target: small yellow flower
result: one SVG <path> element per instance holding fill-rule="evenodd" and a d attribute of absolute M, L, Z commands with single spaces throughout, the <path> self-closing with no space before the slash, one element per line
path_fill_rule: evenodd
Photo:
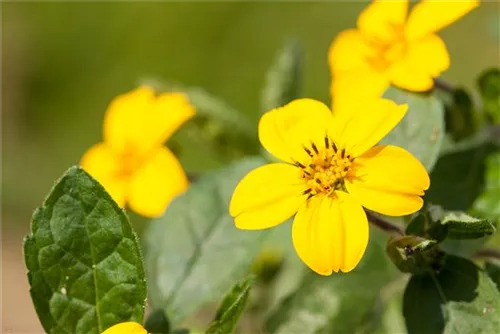
<path fill-rule="evenodd" d="M 362 257 L 367 246 L 369 235 L 367 217 L 362 207 L 387 215 L 398 216 L 410 214 L 420 209 L 423 204 L 422 196 L 430 183 L 426 170 L 416 158 L 404 149 L 389 145 L 376 145 L 405 115 L 407 107 L 384 99 L 376 99 L 351 105 L 348 112 L 339 111 L 333 114 L 323 103 L 309 99 L 300 99 L 263 114 L 259 124 L 259 139 L 266 150 L 284 162 L 267 164 L 248 173 L 235 188 L 230 204 L 230 211 L 238 228 L 252 230 L 269 228 L 278 225 L 297 213 L 293 222 L 292 233 L 293 243 L 299 257 L 315 272 L 326 276 L 339 271 L 348 272 L 355 268 Z"/>
<path fill-rule="evenodd" d="M 179 161 L 168 148 L 164 147 L 163 143 L 185 122 L 195 114 L 195 110 L 184 95 L 179 93 L 167 93 L 156 96 L 152 88 L 143 86 L 115 98 L 109 106 L 104 119 L 104 141 L 93 146 L 83 156 L 80 164 L 86 171 L 98 180 L 115 200 L 119 206 L 124 207 L 126 203 L 130 208 L 138 213 L 148 217 L 155 217 L 162 214 L 171 200 L 188 187 L 188 181 L 186 175 Z"/>
<path fill-rule="evenodd" d="M 135 322 L 124 322 L 115 325 L 105 330 L 102 334 L 147 334 L 147 331 L 139 324 Z"/>
<path fill-rule="evenodd" d="M 341 32 L 331 44 L 328 58 L 332 76 L 331 92 L 335 111 L 345 102 L 352 100 L 380 97 L 391 84 L 410 91 L 426 91 L 433 87 L 433 80 L 449 67 L 450 61 L 446 46 L 440 37 L 434 33 L 451 24 L 479 5 L 479 0 L 440 1 L 436 0 L 423 0 L 416 4 L 407 17 L 408 0 L 374 0 L 360 15 L 357 22 L 357 29 L 352 29 Z"/>

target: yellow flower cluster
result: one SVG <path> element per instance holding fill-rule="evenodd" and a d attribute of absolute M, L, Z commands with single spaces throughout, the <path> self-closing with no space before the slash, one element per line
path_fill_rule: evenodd
<path fill-rule="evenodd" d="M 104 119 L 104 141 L 90 148 L 84 155 L 80 164 L 86 171 L 99 181 L 113 198 L 117 204 L 123 207 L 127 204 L 131 209 L 147 217 L 155 217 L 162 214 L 171 200 L 180 193 L 186 190 L 189 183 L 180 163 L 170 150 L 162 144 L 185 122 L 195 115 L 195 110 L 184 94 L 176 93 L 171 93 L 156 95 L 152 88 L 144 86 L 126 94 L 116 97 L 109 106 Z"/>
<path fill-rule="evenodd" d="M 478 1 L 448 1 L 424 0 L 415 5 L 407 19 L 408 0 L 376 0 L 371 3 L 359 17 L 358 28 L 342 32 L 332 43 L 329 53 L 329 62 L 333 78 L 331 88 L 334 112 L 320 102 L 309 99 L 299 99 L 263 114 L 259 124 L 259 139 L 264 148 L 282 162 L 262 166 L 248 173 L 235 188 L 229 209 L 238 228 L 252 230 L 269 228 L 284 222 L 295 214 L 292 229 L 293 244 L 299 257 L 313 270 L 324 276 L 338 271 L 349 272 L 355 268 L 365 252 L 369 237 L 369 227 L 364 208 L 391 216 L 404 216 L 420 210 L 423 204 L 422 196 L 431 183 L 423 165 L 409 152 L 399 147 L 377 144 L 405 115 L 407 107 L 379 97 L 392 84 L 411 91 L 424 91 L 433 88 L 433 79 L 449 67 L 449 56 L 443 41 L 434 33 L 453 22 L 478 5 Z"/>
<path fill-rule="evenodd" d="M 333 79 L 331 89 L 335 110 L 352 100 L 380 97 L 391 84 L 410 91 L 425 91 L 431 89 L 434 84 L 433 80 L 449 67 L 450 61 L 448 52 L 442 39 L 436 35 L 437 31 L 449 25 L 479 5 L 479 0 L 457 0 L 453 1 L 431 0 L 423 0 L 416 4 L 408 15 L 409 0 L 375 0 L 360 15 L 357 22 L 357 29 L 349 29 L 339 34 L 330 46 L 328 59 Z"/>
<path fill-rule="evenodd" d="M 262 146 L 281 161 L 260 167 L 247 174 L 236 187 L 230 203 L 230 212 L 238 228 L 252 230 L 274 227 L 295 215 L 292 230 L 293 242 L 299 257 L 315 272 L 325 275 L 340 271 L 347 272 L 353 270 L 362 258 L 368 243 L 369 229 L 364 208 L 392 216 L 408 215 L 422 209 L 422 198 L 431 181 L 423 165 L 410 153 L 399 147 L 377 144 L 405 115 L 407 107 L 379 97 L 391 84 L 410 91 L 426 91 L 433 87 L 434 79 L 449 67 L 450 61 L 446 46 L 436 33 L 479 5 L 477 0 L 446 1 L 422 0 L 408 13 L 409 0 L 374 0 L 359 16 L 357 27 L 340 33 L 331 44 L 328 59 L 332 76 L 331 91 L 333 99 L 333 112 L 325 105 L 312 99 L 300 99 L 265 113 L 259 122 L 258 133 Z M 163 144 L 175 130 L 195 114 L 195 110 L 184 95 L 176 93 L 156 95 L 150 87 L 142 87 L 114 99 L 106 112 L 104 123 L 104 141 L 87 150 L 80 164 L 102 184 L 121 207 L 126 205 L 143 216 L 153 217 L 161 215 L 171 200 L 188 187 L 188 180 L 178 160 Z M 109 328 L 105 333 L 146 333 L 139 324 L 126 323 Z"/>

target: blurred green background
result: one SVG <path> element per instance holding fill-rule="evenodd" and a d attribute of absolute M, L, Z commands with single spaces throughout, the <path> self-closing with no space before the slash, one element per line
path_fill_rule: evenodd
<path fill-rule="evenodd" d="M 21 253 L 22 236 L 28 232 L 32 210 L 40 205 L 56 179 L 70 166 L 76 164 L 86 149 L 101 140 L 102 120 L 108 103 L 114 96 L 132 89 L 145 78 L 171 80 L 192 86 L 199 86 L 218 96 L 243 113 L 256 125 L 258 120 L 261 88 L 265 80 L 266 71 L 285 42 L 294 36 L 303 45 L 305 70 L 303 95 L 328 101 L 329 73 L 326 60 L 328 47 L 337 32 L 355 25 L 356 19 L 366 2 L 333 1 L 329 2 L 118 2 L 96 3 L 44 2 L 2 3 L 2 209 L 3 286 L 2 311 L 4 328 L 15 332 L 40 330 L 29 300 Z M 499 1 L 483 2 L 480 7 L 440 33 L 446 43 L 452 58 L 452 66 L 442 77 L 448 81 L 471 88 L 475 87 L 475 79 L 481 70 L 499 64 L 500 33 L 499 20 Z M 180 141 L 180 158 L 187 169 L 203 170 L 217 167 L 217 161 L 196 154 L 204 148 Z"/>

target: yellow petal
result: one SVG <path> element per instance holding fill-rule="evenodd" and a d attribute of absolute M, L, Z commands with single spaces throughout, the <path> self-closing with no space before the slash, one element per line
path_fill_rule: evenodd
<path fill-rule="evenodd" d="M 385 99 L 374 99 L 352 104 L 344 109 L 338 111 L 334 110 L 334 114 L 338 124 L 339 132 L 337 137 L 339 147 L 345 148 L 349 154 L 356 157 L 362 154 L 375 145 L 388 133 L 396 126 L 405 115 L 408 108 L 407 105 L 398 105 L 393 101 Z"/>
<path fill-rule="evenodd" d="M 376 50 L 369 45 L 358 30 L 354 29 L 350 29 L 339 33 L 331 44 L 328 55 L 328 61 L 332 73 L 355 70 L 365 70 L 371 68 L 367 61 L 367 58 L 376 56 L 375 55 Z"/>
<path fill-rule="evenodd" d="M 133 175 L 130 182 L 127 194 L 128 203 L 131 209 L 140 214 L 147 217 L 156 217 L 161 215 L 173 198 L 186 190 L 188 186 L 188 180 L 180 163 L 169 149 L 161 147 L 154 152 Z"/>
<path fill-rule="evenodd" d="M 407 52 L 404 57 L 390 67 L 388 71 L 391 80 L 393 84 L 404 89 L 412 91 L 425 91 L 431 89 L 434 83 L 433 79 L 437 77 L 450 66 L 450 62 L 449 55 L 445 45 L 441 38 L 434 34 L 428 35 L 408 45 Z"/>
<path fill-rule="evenodd" d="M 333 78 L 331 88 L 331 93 L 333 101 L 333 110 L 336 114 L 339 111 L 347 108 L 354 102 L 369 100 L 381 97 L 390 85 L 389 79 L 386 77 L 385 73 L 366 68 L 361 70 L 333 73 Z"/>
<path fill-rule="evenodd" d="M 109 147 L 102 142 L 91 147 L 83 156 L 80 162 L 80 166 L 103 186 L 113 199 L 120 207 L 125 207 L 126 178 L 120 172 L 120 168 L 121 164 L 119 159 Z"/>
<path fill-rule="evenodd" d="M 373 38 L 378 41 L 393 41 L 397 36 L 397 29 L 394 27 L 402 26 L 405 22 L 407 16 L 408 2 L 407 0 L 375 0 L 363 10 L 358 19 L 357 26 L 364 36 Z"/>
<path fill-rule="evenodd" d="M 406 38 L 410 40 L 415 40 L 429 34 L 431 34 L 449 25 L 458 20 L 463 16 L 480 5 L 478 0 L 441 1 L 433 0 L 422 0 L 414 6 L 409 15 L 405 31 Z"/>
<path fill-rule="evenodd" d="M 235 219 L 236 226 L 241 229 L 265 229 L 280 224 L 289 218 L 296 212 L 300 205 L 305 199 L 303 192 L 306 188 L 305 183 L 300 179 L 301 175 L 299 168 L 288 164 L 280 163 L 273 163 L 256 168 L 246 175 L 239 183 L 236 187 L 230 202 L 230 213 Z"/>
<path fill-rule="evenodd" d="M 147 331 L 139 324 L 135 322 L 124 322 L 115 325 L 105 330 L 102 334 L 147 334 Z"/>
<path fill-rule="evenodd" d="M 354 269 L 361 259 L 367 247 L 369 235 L 369 229 L 367 219 L 363 209 L 351 196 L 343 192 L 336 192 L 336 198 L 324 196 L 314 196 L 300 208 L 293 222 L 292 233 L 294 246 L 299 257 L 313 270 L 319 274 L 326 275 L 339 271 L 348 272 Z"/>
<path fill-rule="evenodd" d="M 410 214 L 419 210 L 423 204 L 422 197 L 430 184 L 429 176 L 424 167 L 411 153 L 399 147 L 388 145 L 380 145 L 373 148 L 355 160 L 353 167 L 355 176 L 352 180 L 346 182 L 346 187 L 349 193 L 353 196 L 366 208 L 390 216 L 400 216 Z"/>
<path fill-rule="evenodd" d="M 264 114 L 261 118 L 259 124 L 259 138 L 261 143 L 266 150 L 276 157 L 286 162 L 302 161 L 308 157 L 302 146 L 310 147 L 311 142 L 323 142 L 326 134 L 326 130 L 332 121 L 332 115 L 330 109 L 321 102 L 310 99 L 297 99 L 282 107 L 274 109 Z"/>
<path fill-rule="evenodd" d="M 112 101 L 106 113 L 104 123 L 104 136 L 105 140 L 115 151 L 119 152 L 132 151 L 138 154 L 149 154 L 149 151 L 159 146 L 168 139 L 177 128 L 194 115 L 194 109 L 184 95 L 179 93 L 168 93 L 162 94 L 156 97 L 152 88 L 143 86 L 136 89 L 130 92 L 117 97 Z"/>

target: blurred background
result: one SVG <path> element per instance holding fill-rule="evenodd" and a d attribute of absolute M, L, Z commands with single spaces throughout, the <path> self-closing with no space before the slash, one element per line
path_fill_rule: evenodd
<path fill-rule="evenodd" d="M 47 2 L 1 3 L 2 77 L 2 331 L 8 333 L 31 333 L 42 332 L 30 300 L 22 253 L 22 238 L 28 232 L 32 211 L 40 205 L 56 179 L 69 167 L 77 163 L 86 149 L 101 140 L 103 115 L 110 100 L 115 96 L 133 89 L 146 78 L 175 81 L 190 86 L 198 86 L 223 99 L 246 116 L 256 126 L 260 111 L 260 94 L 267 70 L 286 41 L 296 37 L 303 45 L 305 70 L 303 95 L 328 102 L 329 74 L 326 58 L 331 39 L 340 31 L 355 25 L 356 19 L 366 2 L 327 2 L 219 2 L 164 2 L 79 3 Z M 500 37 L 499 16 L 500 2 L 484 2 L 479 8 L 440 33 L 446 43 L 452 58 L 451 68 L 442 76 L 445 80 L 471 88 L 475 88 L 475 79 L 481 70 L 499 64 Z M 186 169 L 200 171 L 217 167 L 221 162 L 203 154 L 203 148 L 177 136 L 172 143 Z M 145 220 L 133 215 L 132 219 L 139 231 Z"/>

